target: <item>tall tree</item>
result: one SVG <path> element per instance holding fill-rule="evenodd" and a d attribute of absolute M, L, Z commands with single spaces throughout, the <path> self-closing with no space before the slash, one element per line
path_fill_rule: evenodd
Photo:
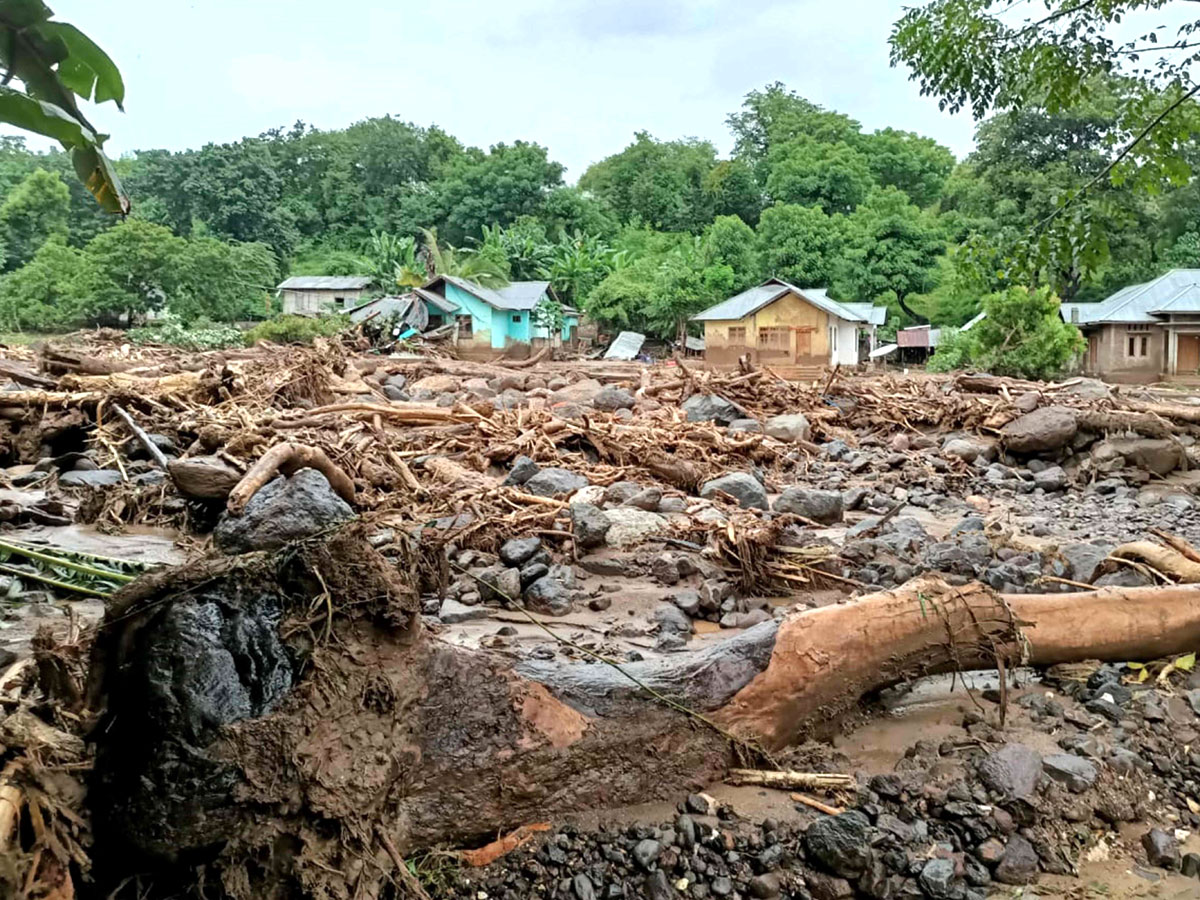
<path fill-rule="evenodd" d="M 889 127 L 863 136 L 857 144 L 865 156 L 875 180 L 882 186 L 893 186 L 902 190 L 918 205 L 924 208 L 939 200 L 945 180 L 955 166 L 955 157 L 951 151 L 931 138 L 921 136 L 912 132 L 897 130 Z"/>
<path fill-rule="evenodd" d="M 162 308 L 178 283 L 180 257 L 187 244 L 165 227 L 132 218 L 96 236 L 83 250 L 88 266 L 84 272 L 90 281 L 81 289 L 79 313 L 84 320 L 100 324 L 130 323 L 138 316 L 148 311 Z"/>
<path fill-rule="evenodd" d="M 766 184 L 767 193 L 774 202 L 807 205 L 818 205 L 829 214 L 850 212 L 864 199 L 874 183 L 867 157 L 845 142 L 822 143 L 808 136 L 801 136 L 774 147 L 768 157 L 770 169 Z"/>
<path fill-rule="evenodd" d="M 65 239 L 68 232 L 68 217 L 70 202 L 69 190 L 58 176 L 39 168 L 29 175 L 9 194 L 0 207 L 0 234 L 7 251 L 6 267 L 11 270 L 27 263 L 48 239 L 55 236 Z"/>
<path fill-rule="evenodd" d="M 732 290 L 739 291 L 761 280 L 762 274 L 762 265 L 758 247 L 758 240 L 753 230 L 737 216 L 718 216 L 705 232 L 703 242 L 703 259 L 706 266 L 719 265 L 728 266 L 733 274 Z"/>
<path fill-rule="evenodd" d="M 562 183 L 563 166 L 548 159 L 547 150 L 536 144 L 518 141 L 511 145 L 497 144 L 486 154 L 476 151 L 457 158 L 447 166 L 445 176 L 438 184 L 436 193 L 445 238 L 457 244 L 478 237 L 483 225 L 507 225 L 524 215 L 535 215 L 541 210 L 547 192 Z"/>
<path fill-rule="evenodd" d="M 829 285 L 835 263 L 843 248 L 845 240 L 844 217 L 827 215 L 819 207 L 780 204 L 768 208 L 763 213 L 757 229 L 760 250 L 766 274 L 784 279 L 800 287 L 823 287 Z"/>
<path fill-rule="evenodd" d="M 769 157 L 778 146 L 800 137 L 806 137 L 823 144 L 855 144 L 860 132 L 860 124 L 846 115 L 827 110 L 801 97 L 778 81 L 763 89 L 748 92 L 741 110 L 730 115 L 726 121 L 735 139 L 734 156 L 750 165 L 757 172 L 760 183 L 765 183 Z"/>

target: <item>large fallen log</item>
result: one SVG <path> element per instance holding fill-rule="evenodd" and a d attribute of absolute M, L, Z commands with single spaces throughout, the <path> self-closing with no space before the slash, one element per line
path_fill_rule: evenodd
<path fill-rule="evenodd" d="M 1154 658 L 1200 646 L 1200 587 L 1099 590 L 1084 594 L 998 595 L 978 584 L 952 588 L 932 576 L 840 605 L 795 613 L 693 652 L 622 665 L 526 660 L 444 644 L 420 630 L 418 578 L 434 563 L 415 556 L 396 569 L 366 543 L 361 525 L 350 525 L 326 539 L 309 542 L 276 557 L 219 558 L 139 579 L 111 601 L 94 649 L 88 708 L 103 710 L 93 732 L 98 748 L 93 804 L 95 820 L 106 822 L 95 853 L 119 876 L 153 863 L 192 874 L 197 861 L 212 866 L 230 896 L 381 897 L 402 854 L 440 843 L 462 843 L 573 811 L 674 797 L 720 777 L 736 761 L 761 767 L 754 742 L 774 748 L 827 727 L 866 694 L 912 676 L 961 667 Z"/>

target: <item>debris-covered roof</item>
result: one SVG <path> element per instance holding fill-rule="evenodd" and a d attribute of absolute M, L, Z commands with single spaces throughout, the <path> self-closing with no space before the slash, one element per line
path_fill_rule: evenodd
<path fill-rule="evenodd" d="M 1099 303 L 1063 303 L 1060 307 L 1060 314 L 1064 321 L 1076 324 L 1132 323 L 1147 323 L 1159 321 L 1155 316 L 1188 312 L 1200 313 L 1200 269 L 1174 269 L 1151 281 L 1127 286 Z"/>
<path fill-rule="evenodd" d="M 829 297 L 826 288 L 799 288 L 780 279 L 770 279 L 762 284 L 748 289 L 692 317 L 693 321 L 739 320 L 763 308 L 788 293 L 794 293 L 828 314 L 848 321 L 881 324 L 883 320 L 874 321 L 875 312 L 866 312 L 871 303 L 858 303 L 844 304 Z M 886 308 L 880 307 L 883 316 L 886 316 Z M 851 307 L 859 307 L 862 312 Z"/>
<path fill-rule="evenodd" d="M 369 286 L 372 279 L 368 276 L 292 276 L 279 284 L 276 289 L 283 290 L 359 290 Z"/>

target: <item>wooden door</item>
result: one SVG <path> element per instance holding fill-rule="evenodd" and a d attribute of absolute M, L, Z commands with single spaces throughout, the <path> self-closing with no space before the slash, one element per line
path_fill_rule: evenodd
<path fill-rule="evenodd" d="M 1195 374 L 1200 368 L 1200 335 L 1177 335 L 1176 374 Z"/>
<path fill-rule="evenodd" d="M 811 356 L 812 352 L 812 330 L 801 328 L 796 330 L 795 357 L 796 360 Z"/>

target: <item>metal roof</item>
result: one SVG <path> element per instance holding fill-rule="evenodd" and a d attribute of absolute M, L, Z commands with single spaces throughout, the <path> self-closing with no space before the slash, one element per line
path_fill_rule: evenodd
<path fill-rule="evenodd" d="M 800 289 L 780 279 L 770 279 L 762 284 L 748 289 L 692 317 L 692 321 L 737 320 L 752 314 L 788 293 L 795 293 L 806 301 L 829 314 L 847 321 L 858 322 L 869 321 L 868 315 L 856 311 L 828 297 L 827 289 Z"/>
<path fill-rule="evenodd" d="M 532 310 L 546 293 L 550 282 L 543 281 L 532 281 L 512 282 L 502 288 L 494 289 L 484 287 L 472 281 L 454 276 L 439 276 L 423 286 L 427 289 L 440 280 L 444 280 L 473 295 L 494 308 L 515 311 Z"/>
<path fill-rule="evenodd" d="M 879 326 L 886 322 L 887 306 L 879 306 L 867 301 L 857 301 L 855 302 L 840 302 L 839 305 L 860 317 L 869 324 Z"/>
<path fill-rule="evenodd" d="M 1130 323 L 1146 323 L 1158 321 L 1154 315 L 1188 312 L 1200 312 L 1200 269 L 1174 269 L 1149 282 L 1127 286 L 1099 303 L 1065 303 L 1060 306 L 1060 314 L 1064 321 L 1077 324 Z"/>
<path fill-rule="evenodd" d="M 369 276 L 292 276 L 278 285 L 276 289 L 303 290 L 358 290 L 368 287 L 372 280 Z"/>
<path fill-rule="evenodd" d="M 645 339 L 644 334 L 628 331 L 622 331 L 611 343 L 603 358 L 607 359 L 630 360 L 634 359 L 643 346 Z"/>
<path fill-rule="evenodd" d="M 976 325 L 987 317 L 986 311 L 982 311 L 970 320 L 959 328 L 959 332 L 965 332 L 971 330 Z"/>
<path fill-rule="evenodd" d="M 415 288 L 413 292 L 430 304 L 444 313 L 450 314 L 457 311 L 461 308 L 452 301 L 424 288 Z"/>

